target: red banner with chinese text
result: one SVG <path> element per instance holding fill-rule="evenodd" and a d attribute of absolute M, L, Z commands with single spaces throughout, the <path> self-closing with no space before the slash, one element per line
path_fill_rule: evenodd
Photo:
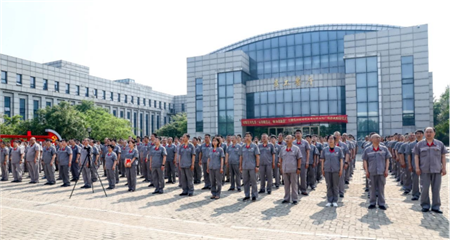
<path fill-rule="evenodd" d="M 275 118 L 271 118 L 249 119 L 242 119 L 241 122 L 242 126 L 279 126 L 290 125 L 310 123 L 321 123 L 319 122 L 328 123 L 348 123 L 347 115 L 328 115 L 324 116 L 320 116 L 300 117 L 295 117 Z"/>

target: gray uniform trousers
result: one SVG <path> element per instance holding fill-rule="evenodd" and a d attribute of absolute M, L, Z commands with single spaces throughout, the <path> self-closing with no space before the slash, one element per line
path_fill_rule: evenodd
<path fill-rule="evenodd" d="M 340 182 L 339 172 L 325 172 L 325 178 L 327 189 L 327 201 L 330 203 L 337 203 L 339 196 L 339 180 Z"/>
<path fill-rule="evenodd" d="M 59 162 L 58 164 L 58 180 L 61 180 L 62 178 L 61 164 Z"/>
<path fill-rule="evenodd" d="M 164 175 L 162 169 L 161 171 L 161 167 L 155 167 L 151 169 L 153 179 L 152 183 L 153 183 L 155 187 L 155 191 L 163 191 L 165 184 L 164 179 Z"/>
<path fill-rule="evenodd" d="M 316 167 L 316 180 L 319 181 L 322 179 L 322 165 L 321 161 L 319 161 Z"/>
<path fill-rule="evenodd" d="M 83 179 L 85 187 L 86 186 L 91 187 L 92 185 L 91 171 L 90 169 L 91 165 L 89 165 L 89 167 L 84 166 L 82 170 Z"/>
<path fill-rule="evenodd" d="M 125 164 L 124 166 L 125 162 L 125 159 L 120 159 L 119 162 L 119 168 L 121 177 L 124 177 L 125 175 L 126 170 L 125 169 Z"/>
<path fill-rule="evenodd" d="M 306 169 L 306 164 L 304 164 L 302 163 L 298 182 L 299 188 L 298 187 L 299 192 L 306 192 L 307 188 L 307 175 L 308 169 Z M 309 167 L 311 167 L 310 165 Z"/>
<path fill-rule="evenodd" d="M 412 179 L 411 172 L 407 169 L 409 168 L 407 168 L 403 170 L 403 182 L 404 190 L 410 192 L 412 188 Z"/>
<path fill-rule="evenodd" d="M 97 173 L 98 165 L 92 164 L 92 166 L 90 166 L 90 170 L 92 182 L 96 182 L 98 180 L 97 177 Z"/>
<path fill-rule="evenodd" d="M 119 167 L 120 163 L 120 160 L 117 166 L 116 164 L 115 171 L 115 179 L 117 185 L 119 182 L 119 169 L 120 165 Z"/>
<path fill-rule="evenodd" d="M 78 180 L 79 174 L 79 164 L 74 160 L 72 160 L 72 163 L 70 168 L 72 176 L 73 179 Z M 79 161 L 84 161 L 84 159 L 79 159 Z"/>
<path fill-rule="evenodd" d="M 250 184 L 252 188 L 252 197 L 258 197 L 258 192 L 257 188 L 256 175 L 255 169 L 243 169 L 242 174 L 243 174 L 243 178 L 244 188 L 245 197 L 250 197 Z"/>
<path fill-rule="evenodd" d="M 146 179 L 147 181 L 152 183 L 152 177 L 151 170 L 150 161 L 148 158 L 148 161 L 146 163 L 146 170 L 145 168 L 146 176 L 147 176 Z"/>
<path fill-rule="evenodd" d="M 266 189 L 266 179 L 267 181 L 267 191 L 272 191 L 273 181 L 273 171 L 272 164 L 268 164 L 270 165 L 260 165 L 259 171 L 260 183 L 260 189 L 261 191 L 265 191 Z"/>
<path fill-rule="evenodd" d="M 217 196 L 220 197 L 220 195 L 222 187 L 223 174 L 220 173 L 220 169 L 215 169 L 217 170 L 211 169 L 209 169 L 209 173 L 211 184 L 211 192 L 213 196 Z"/>
<path fill-rule="evenodd" d="M 1 163 L 1 168 L 2 180 L 8 180 L 9 175 L 8 164 L 6 163 Z"/>
<path fill-rule="evenodd" d="M 139 160 L 140 175 L 144 176 L 145 179 L 145 168 L 146 170 L 145 165 L 145 159 L 141 160 Z"/>
<path fill-rule="evenodd" d="M 275 186 L 278 187 L 279 187 L 281 183 L 279 182 L 281 182 L 280 177 L 280 170 L 277 163 L 276 162 L 275 168 L 273 170 L 273 176 L 275 180 Z"/>
<path fill-rule="evenodd" d="M 54 171 L 55 171 L 52 164 L 51 166 L 50 163 L 44 163 L 44 173 L 46 177 L 46 179 L 48 183 L 55 183 L 55 176 Z"/>
<path fill-rule="evenodd" d="M 344 180 L 349 182 L 350 180 L 350 175 L 353 170 L 351 169 L 353 169 L 353 165 L 351 161 L 348 165 L 348 169 L 346 170 Z"/>
<path fill-rule="evenodd" d="M 430 207 L 435 210 L 439 210 L 441 205 L 440 195 L 441 181 L 441 177 L 442 179 L 441 173 L 421 173 L 420 178 L 421 183 L 422 187 L 422 193 L 420 197 L 420 200 L 422 208 L 429 209 Z M 432 204 L 430 204 L 430 200 L 429 191 L 431 185 L 432 199 Z"/>
<path fill-rule="evenodd" d="M 202 163 L 203 173 L 204 183 L 205 181 L 205 186 L 203 187 L 211 187 L 211 183 L 209 175 L 206 170 L 207 170 L 207 163 Z"/>
<path fill-rule="evenodd" d="M 64 184 L 69 185 L 70 185 L 69 172 L 69 166 L 67 165 L 60 165 L 61 177 Z"/>
<path fill-rule="evenodd" d="M 39 183 L 39 169 L 38 162 L 37 160 L 35 164 L 34 161 L 29 161 L 31 162 L 27 162 L 29 168 L 29 172 L 32 183 L 33 182 Z"/>
<path fill-rule="evenodd" d="M 294 173 L 283 173 L 284 187 L 285 192 L 284 199 L 284 200 L 288 201 L 292 200 L 293 201 L 298 201 L 298 174 Z"/>
<path fill-rule="evenodd" d="M 13 180 L 20 181 L 22 181 L 22 176 L 23 174 L 22 167 L 20 163 L 12 163 L 12 168 Z"/>
<path fill-rule="evenodd" d="M 137 177 L 136 167 L 135 163 L 132 163 L 130 168 L 125 168 L 125 174 L 127 179 L 128 187 L 130 190 L 134 190 L 136 189 L 136 185 Z"/>
<path fill-rule="evenodd" d="M 370 187 L 369 191 L 370 197 L 370 205 L 376 205 L 377 201 L 378 202 L 378 206 L 385 206 L 385 196 L 384 192 L 386 181 L 386 177 L 385 179 L 384 175 L 380 175 L 370 174 Z"/>
<path fill-rule="evenodd" d="M 401 169 L 400 162 L 398 161 L 396 161 L 396 175 L 395 175 L 397 180 L 399 180 L 401 177 Z"/>
<path fill-rule="evenodd" d="M 144 177 L 144 179 L 147 181 L 151 181 L 149 180 L 148 165 L 150 163 L 145 162 L 145 160 L 141 160 L 143 161 L 140 161 L 141 165 L 141 172 Z"/>
<path fill-rule="evenodd" d="M 344 163 L 344 168 L 343 168 L 341 177 L 339 179 L 339 194 L 344 194 L 345 192 L 345 178 L 346 172 L 349 170 L 347 169 L 346 171 L 345 166 L 345 165 Z"/>
<path fill-rule="evenodd" d="M 420 195 L 419 180 L 419 176 L 415 173 L 414 169 L 412 173 L 411 172 L 412 182 L 412 196 L 415 197 L 419 198 L 421 194 Z"/>
<path fill-rule="evenodd" d="M 115 177 L 115 170 L 109 169 L 104 168 L 106 169 L 106 173 L 109 186 L 109 187 L 114 188 L 115 188 L 115 182 L 116 184 Z"/>
<path fill-rule="evenodd" d="M 192 172 L 190 168 L 180 168 L 180 173 L 179 180 L 182 187 L 183 193 L 193 194 L 194 190 L 193 179 L 193 170 Z"/>
<path fill-rule="evenodd" d="M 166 166 L 165 170 L 168 181 L 170 181 L 174 183 L 176 182 L 176 167 L 174 162 L 172 161 L 166 161 Z M 196 167 L 198 167 L 198 164 L 196 164 Z M 200 176 L 201 178 L 201 174 L 200 172 Z M 196 170 L 195 168 L 194 171 Z"/>
<path fill-rule="evenodd" d="M 315 167 L 314 168 L 312 164 L 310 164 L 307 170 L 307 186 L 311 186 L 309 187 L 314 188 L 316 187 L 316 178 L 317 166 Z"/>
<path fill-rule="evenodd" d="M 230 181 L 231 185 L 230 188 L 233 189 L 238 188 L 236 189 L 241 189 L 241 176 L 239 168 L 239 164 L 229 164 L 230 172 L 230 176 L 231 180 Z"/>

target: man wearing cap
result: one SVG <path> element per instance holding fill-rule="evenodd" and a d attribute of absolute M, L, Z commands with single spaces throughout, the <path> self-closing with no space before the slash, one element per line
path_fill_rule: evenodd
<path fill-rule="evenodd" d="M 56 150 L 54 146 L 52 144 L 50 139 L 48 139 L 44 142 L 43 151 L 42 164 L 44 168 L 44 172 L 46 177 L 47 183 L 44 184 L 47 185 L 54 185 L 56 181 L 55 182 L 54 169 L 54 165 L 56 154 Z"/>
<path fill-rule="evenodd" d="M 275 167 L 275 150 L 273 145 L 269 141 L 268 136 L 265 132 L 261 137 L 262 142 L 258 146 L 260 153 L 260 166 L 259 170 L 260 186 L 260 191 L 257 193 L 265 193 L 266 187 L 266 179 L 267 181 L 267 194 L 271 194 L 273 182 L 273 170 Z"/>
<path fill-rule="evenodd" d="M 307 173 L 309 166 L 310 153 L 310 149 L 311 149 L 309 144 L 306 140 L 302 139 L 302 131 L 298 128 L 295 132 L 295 139 L 293 143 L 295 145 L 300 149 L 302 158 L 302 162 L 300 174 L 299 179 L 299 193 L 300 191 L 302 195 L 308 196 L 307 189 Z"/>
<path fill-rule="evenodd" d="M 431 206 L 431 211 L 442 214 L 443 213 L 440 209 L 441 203 L 440 197 L 441 177 L 446 175 L 446 159 L 445 154 L 448 152 L 444 145 L 441 141 L 434 139 L 435 135 L 435 129 L 431 127 L 427 127 L 425 130 L 425 139 L 417 143 L 414 150 L 415 152 L 415 158 L 416 174 L 420 176 L 422 187 L 422 193 L 420 197 L 420 200 L 422 208 L 422 212 L 428 212 Z M 432 198 L 432 204 L 430 201 L 429 190 L 431 186 Z"/>
<path fill-rule="evenodd" d="M 26 156 L 26 161 L 28 165 L 29 169 L 29 172 L 31 180 L 30 183 L 32 184 L 39 183 L 39 176 L 38 161 L 40 153 L 40 148 L 36 142 L 36 140 L 33 136 L 30 140 L 29 148 L 28 148 Z"/>
<path fill-rule="evenodd" d="M 245 143 L 242 145 L 240 155 L 240 171 L 243 175 L 244 189 L 245 196 L 243 201 L 247 201 L 250 200 L 250 184 L 252 188 L 252 201 L 255 201 L 258 196 L 256 176 L 259 170 L 260 158 L 260 152 L 258 146 L 252 142 L 252 135 L 249 131 L 245 135 Z"/>
<path fill-rule="evenodd" d="M 281 148 L 279 155 L 280 168 L 283 175 L 284 185 L 285 194 L 282 203 L 288 203 L 292 200 L 294 205 L 298 203 L 298 175 L 300 174 L 302 159 L 302 154 L 299 148 L 295 145 L 293 145 L 293 137 L 289 134 L 286 138 L 286 145 Z"/>

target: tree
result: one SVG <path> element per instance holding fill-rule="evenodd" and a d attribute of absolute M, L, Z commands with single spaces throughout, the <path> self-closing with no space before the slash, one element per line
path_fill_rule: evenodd
<path fill-rule="evenodd" d="M 450 125 L 449 118 L 449 86 L 447 86 L 445 92 L 443 93 L 438 101 L 436 99 L 434 102 L 433 109 L 433 113 L 434 125 L 436 130 L 436 134 L 435 138 L 438 139 L 448 146 L 449 144 L 449 123 Z"/>
<path fill-rule="evenodd" d="M 173 119 L 171 123 L 167 124 L 158 130 L 157 131 L 156 133 L 160 136 L 175 137 L 180 136 L 187 132 L 187 118 L 186 113 L 180 113 L 174 116 L 173 115 Z"/>

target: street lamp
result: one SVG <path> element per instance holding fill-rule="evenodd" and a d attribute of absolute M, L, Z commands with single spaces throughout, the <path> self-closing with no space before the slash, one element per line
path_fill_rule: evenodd
<path fill-rule="evenodd" d="M 89 138 L 90 138 L 90 134 L 92 130 L 91 128 L 87 128 L 86 130 L 87 130 Z"/>

